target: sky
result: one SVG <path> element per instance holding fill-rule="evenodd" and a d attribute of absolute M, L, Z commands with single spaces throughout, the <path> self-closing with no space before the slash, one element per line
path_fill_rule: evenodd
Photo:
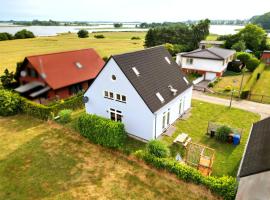
<path fill-rule="evenodd" d="M 186 0 L 0 0 L 0 20 L 30 20 L 37 19 L 42 20 L 75 21 L 108 21 L 131 22 L 139 21 L 142 22 L 153 22 L 176 21 L 195 20 L 208 18 L 211 19 L 248 19 L 255 15 L 259 15 L 270 11 L 270 0 Z"/>

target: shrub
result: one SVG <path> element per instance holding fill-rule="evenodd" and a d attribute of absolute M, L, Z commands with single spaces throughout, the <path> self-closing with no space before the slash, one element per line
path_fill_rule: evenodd
<path fill-rule="evenodd" d="M 133 40 L 140 40 L 142 38 L 134 36 L 130 39 Z"/>
<path fill-rule="evenodd" d="M 239 41 L 234 44 L 233 44 L 231 48 L 237 51 L 238 52 L 244 51 L 246 49 L 246 45 L 244 41 L 243 40 L 239 40 Z"/>
<path fill-rule="evenodd" d="M 171 173 L 175 174 L 178 178 L 183 180 L 186 181 L 204 185 L 209 188 L 209 189 L 222 197 L 226 200 L 233 200 L 235 197 L 235 190 L 237 186 L 237 183 L 235 178 L 226 176 L 217 178 L 218 177 L 213 177 L 211 176 L 205 177 L 197 170 L 196 169 L 178 162 L 169 158 L 159 158 L 152 155 L 147 152 L 140 150 L 135 152 L 135 156 L 145 161 L 146 163 L 151 165 L 159 169 L 163 169 L 166 170 Z"/>
<path fill-rule="evenodd" d="M 32 32 L 25 29 L 22 30 L 17 32 L 14 36 L 15 39 L 23 39 L 30 38 L 34 38 L 35 36 Z"/>
<path fill-rule="evenodd" d="M 78 129 L 81 135 L 82 135 L 90 140 L 95 143 L 104 146 L 112 148 L 118 148 L 122 147 L 126 138 L 126 133 L 124 129 L 124 125 L 122 123 L 118 122 L 112 121 L 108 119 L 94 115 L 84 114 L 79 117 L 77 124 Z"/>
<path fill-rule="evenodd" d="M 247 61 L 246 66 L 247 69 L 252 72 L 255 70 L 260 63 L 260 62 L 257 58 L 253 57 L 254 58 L 251 58 Z"/>
<path fill-rule="evenodd" d="M 147 145 L 146 147 L 148 152 L 148 153 L 152 155 L 160 158 L 164 158 L 169 156 L 169 150 L 167 146 L 162 142 L 157 140 L 151 140 Z"/>
<path fill-rule="evenodd" d="M 247 99 L 249 95 L 250 91 L 248 90 L 243 90 L 241 93 L 240 97 L 243 99 Z"/>
<path fill-rule="evenodd" d="M 228 92 L 232 90 L 232 87 L 230 86 L 226 86 L 224 90 L 224 91 Z"/>
<path fill-rule="evenodd" d="M 68 109 L 65 109 L 61 110 L 58 114 L 58 115 L 60 118 L 59 117 L 59 122 L 65 124 L 63 123 L 67 123 L 71 121 L 71 116 L 72 110 Z"/>
<path fill-rule="evenodd" d="M 2 89 L 0 89 L 0 115 L 3 116 L 9 116 L 17 114 L 20 110 L 21 100 L 19 95 L 10 91 Z"/>
<path fill-rule="evenodd" d="M 87 30 L 83 29 L 82 29 L 80 30 L 79 30 L 77 34 L 79 38 L 85 38 L 89 37 L 89 32 Z"/>
<path fill-rule="evenodd" d="M 10 34 L 5 32 L 4 33 L 0 33 L 0 41 L 8 40 L 12 40 L 13 38 L 14 37 Z"/>
<path fill-rule="evenodd" d="M 5 68 L 4 75 L 0 76 L 0 79 L 2 84 L 4 88 L 11 88 L 12 84 L 12 83 L 14 80 L 14 76 L 13 72 L 9 72 L 9 71 L 10 70 L 6 69 Z"/>
<path fill-rule="evenodd" d="M 106 37 L 102 34 L 97 34 L 99 35 L 95 35 L 93 36 L 97 39 L 102 39 Z"/>
<path fill-rule="evenodd" d="M 209 88 L 213 88 L 214 87 L 214 83 L 212 82 L 211 81 L 208 85 Z"/>
<path fill-rule="evenodd" d="M 243 63 L 246 65 L 248 60 L 252 58 L 252 54 L 244 52 L 241 52 L 237 54 L 237 59 L 238 59 Z"/>
<path fill-rule="evenodd" d="M 124 25 L 121 23 L 114 23 L 114 27 L 116 28 L 120 28 Z"/>
<path fill-rule="evenodd" d="M 218 128 L 216 132 L 216 139 L 223 142 L 227 142 L 229 134 L 232 133 L 232 129 L 230 127 L 226 126 L 222 126 Z"/>
<path fill-rule="evenodd" d="M 101 59 L 103 59 L 103 61 L 107 62 L 109 58 L 106 56 L 105 56 Z"/>

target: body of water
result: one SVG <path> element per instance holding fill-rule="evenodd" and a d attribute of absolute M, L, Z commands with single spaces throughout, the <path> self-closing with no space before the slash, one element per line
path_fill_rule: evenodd
<path fill-rule="evenodd" d="M 7 32 L 13 34 L 14 34 L 18 31 L 24 29 L 26 29 L 33 32 L 36 36 L 53 36 L 61 33 L 65 33 L 70 32 L 74 33 L 78 32 L 78 30 L 82 29 L 86 29 L 90 32 L 94 32 L 115 31 L 147 31 L 147 29 L 142 29 L 134 27 L 139 23 L 124 23 L 122 28 L 114 28 L 112 23 L 108 23 L 98 24 L 93 23 L 91 26 L 17 26 L 10 24 L 6 24 L 0 23 L 0 32 Z M 210 33 L 214 34 L 223 35 L 230 34 L 234 34 L 240 29 L 244 27 L 245 26 L 223 25 L 211 25 L 210 28 Z M 267 35 L 270 37 L 270 34 Z"/>

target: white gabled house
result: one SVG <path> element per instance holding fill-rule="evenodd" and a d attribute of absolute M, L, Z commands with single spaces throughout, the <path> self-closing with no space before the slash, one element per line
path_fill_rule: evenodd
<path fill-rule="evenodd" d="M 192 89 L 192 85 L 182 73 L 179 67 L 166 49 L 162 46 L 158 46 L 140 51 L 111 56 L 95 80 L 85 94 L 85 99 L 89 99 L 85 104 L 87 113 L 102 116 L 117 121 L 122 121 L 127 132 L 132 135 L 145 140 L 157 139 L 171 124 L 188 110 L 191 105 Z"/>
<path fill-rule="evenodd" d="M 195 50 L 190 52 L 177 54 L 176 61 L 182 68 L 182 71 L 188 74 L 189 73 L 197 73 L 203 75 L 205 80 L 212 80 L 223 75 L 223 74 L 226 70 L 228 65 L 228 63 L 232 61 L 236 52 L 235 50 L 224 49 L 222 48 L 216 47 L 212 47 L 210 48 L 203 48 Z"/>

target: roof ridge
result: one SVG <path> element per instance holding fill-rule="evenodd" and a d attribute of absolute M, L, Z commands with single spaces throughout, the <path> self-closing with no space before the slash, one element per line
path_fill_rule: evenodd
<path fill-rule="evenodd" d="M 224 59 L 224 58 L 210 50 L 210 48 L 206 48 L 207 51 L 213 54 L 222 59 Z"/>
<path fill-rule="evenodd" d="M 138 52 L 142 52 L 153 49 L 162 47 L 165 48 L 163 45 L 159 45 L 157 46 L 149 47 L 141 50 L 137 50 L 124 53 L 119 54 L 115 54 L 111 55 L 112 57 L 117 56 L 129 54 Z"/>
<path fill-rule="evenodd" d="M 35 57 L 41 56 L 52 55 L 65 53 L 74 52 L 86 50 L 92 50 L 96 52 L 93 48 L 84 48 L 86 49 L 71 50 L 59 52 L 55 52 L 42 54 L 34 55 L 30 56 L 26 56 L 26 58 Z"/>

